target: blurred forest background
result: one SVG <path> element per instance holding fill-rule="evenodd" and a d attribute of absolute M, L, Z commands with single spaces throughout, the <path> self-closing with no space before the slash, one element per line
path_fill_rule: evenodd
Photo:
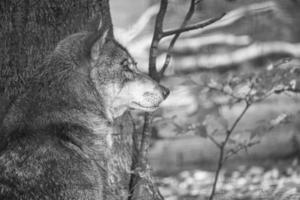
<path fill-rule="evenodd" d="M 202 199 L 210 193 L 219 160 L 220 146 L 226 137 L 226 130 L 230 129 L 240 116 L 241 120 L 234 127 L 226 146 L 224 163 L 217 186 L 217 199 L 300 199 L 300 170 L 298 161 L 300 153 L 299 92 L 300 79 L 299 75 L 300 69 L 299 55 L 300 49 L 300 1 L 224 0 L 204 0 L 197 3 L 196 11 L 189 23 L 193 24 L 226 13 L 222 19 L 204 28 L 183 33 L 176 42 L 171 52 L 173 57 L 162 83 L 170 88 L 172 93 L 154 119 L 153 142 L 150 151 L 150 164 L 159 178 L 158 182 L 165 199 Z M 154 28 L 155 16 L 159 8 L 159 1 L 116 0 L 111 2 L 113 21 L 119 40 L 124 43 L 137 60 L 142 71 L 148 72 L 148 54 Z M 164 22 L 164 30 L 171 30 L 179 27 L 189 6 L 189 1 L 171 0 Z M 157 60 L 158 67 L 162 65 L 171 38 L 165 37 L 159 45 L 160 53 Z M 249 107 L 241 117 L 241 114 L 249 102 Z"/>
<path fill-rule="evenodd" d="M 199 0 L 196 5 L 195 12 L 188 24 L 194 24 L 215 17 L 223 16 L 220 20 L 203 28 L 182 33 L 172 49 L 168 49 L 171 37 L 166 37 L 160 42 L 156 65 L 161 66 L 167 52 L 171 53 L 172 59 L 161 82 L 171 89 L 171 94 L 160 110 L 154 113 L 151 146 L 149 153 L 149 160 L 155 175 L 161 192 L 166 200 L 185 200 L 204 199 L 209 196 L 216 176 L 215 171 L 219 173 L 215 199 L 300 199 L 300 169 L 299 165 L 300 145 L 300 97 L 300 0 Z M 86 23 L 99 9 L 94 1 L 87 0 L 75 1 L 62 0 L 44 1 L 35 4 L 32 0 L 1 1 L 0 11 L 3 17 L 0 18 L 1 33 L 0 37 L 1 67 L 0 93 L 5 95 L 0 95 L 0 116 L 3 116 L 12 101 L 26 86 L 25 81 L 34 68 L 26 71 L 27 66 L 38 66 L 46 54 L 53 49 L 55 44 L 67 35 L 81 30 Z M 155 0 L 110 0 L 112 19 L 116 36 L 121 43 L 126 46 L 138 63 L 138 67 L 144 72 L 148 72 L 149 50 L 153 35 L 155 19 L 161 1 Z M 164 23 L 164 30 L 168 31 L 179 28 L 191 2 L 187 0 L 170 0 Z M 4 3 L 9 4 L 12 10 L 5 10 Z M 142 118 L 141 113 L 134 113 L 137 120 Z M 61 8 L 53 9 L 58 2 Z M 9 26 L 1 26 L 9 21 Z"/>

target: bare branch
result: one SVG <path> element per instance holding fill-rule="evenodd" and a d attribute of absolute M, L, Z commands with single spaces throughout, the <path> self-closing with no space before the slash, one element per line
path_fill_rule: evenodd
<path fill-rule="evenodd" d="M 238 8 L 227 13 L 224 17 L 213 24 L 202 29 L 198 29 L 194 31 L 186 33 L 185 36 L 190 37 L 196 35 L 198 35 L 206 31 L 216 29 L 234 24 L 236 22 L 242 18 L 246 16 L 248 16 L 260 14 L 268 12 L 273 11 L 279 12 L 278 7 L 276 3 L 271 1 L 267 1 L 269 2 L 257 3 Z"/>
<path fill-rule="evenodd" d="M 227 131 L 227 135 L 224 142 L 227 142 L 235 128 L 236 128 L 237 124 L 238 124 L 245 114 L 247 110 L 248 110 L 251 105 L 251 103 L 247 101 L 246 100 L 246 105 L 242 112 L 241 113 L 238 117 L 234 122 L 231 128 Z"/>
<path fill-rule="evenodd" d="M 194 30 L 206 27 L 207 26 L 214 23 L 219 20 L 224 16 L 226 15 L 224 14 L 221 15 L 217 17 L 213 18 L 212 18 L 196 24 L 185 27 L 184 26 L 181 28 L 173 30 L 171 30 L 163 32 L 163 37 L 165 37 L 176 34 L 186 32 L 193 30 Z"/>
<path fill-rule="evenodd" d="M 157 71 L 156 66 L 157 51 L 159 42 L 162 37 L 163 27 L 163 23 L 167 9 L 168 5 L 168 0 L 161 0 L 160 7 L 159 11 L 156 18 L 154 33 L 150 49 L 149 58 L 149 74 L 154 80 L 159 81 L 159 75 Z M 151 135 L 150 126 L 151 120 L 151 116 L 149 113 L 145 113 L 144 118 L 144 125 L 142 135 L 142 137 L 139 149 L 139 158 L 142 159 L 146 158 L 146 154 L 147 154 L 150 142 Z"/>
<path fill-rule="evenodd" d="M 222 148 L 222 144 L 221 144 L 212 136 L 208 134 L 207 136 L 218 148 Z"/>
<path fill-rule="evenodd" d="M 187 32 L 181 35 L 184 39 L 190 36 L 197 35 L 209 30 L 213 30 L 234 24 L 236 22 L 242 18 L 246 16 L 250 16 L 272 12 L 276 11 L 276 13 L 280 12 L 280 11 L 276 3 L 270 1 L 268 2 L 258 3 L 245 6 L 229 12 L 222 18 L 214 23 L 201 29 L 196 30 Z M 131 42 L 128 46 L 129 50 L 146 63 L 149 58 L 145 58 L 143 52 L 145 52 L 153 41 L 150 39 L 153 37 L 148 37 Z M 192 59 L 190 68 L 199 67 L 196 64 L 195 60 Z M 181 69 L 187 73 L 194 71 L 192 70 L 188 70 L 180 67 L 180 73 Z M 169 41 L 172 39 L 168 36 L 165 41 Z M 165 48 L 167 52 L 168 44 Z M 204 65 L 200 67 L 208 68 Z M 204 41 L 204 40 L 198 38 L 197 39 Z M 236 39 L 241 39 L 240 37 Z M 212 39 L 212 43 L 214 43 L 213 41 Z M 210 44 L 205 44 L 208 45 Z"/>
<path fill-rule="evenodd" d="M 166 57 L 165 56 L 165 61 L 162 68 L 161 69 L 159 73 L 160 77 L 162 77 L 170 62 L 171 57 L 170 52 L 172 49 L 176 41 L 180 35 L 181 32 L 177 32 L 170 42 Z M 180 29 L 184 29 L 190 19 L 194 13 L 195 7 L 195 0 L 191 0 L 191 3 L 188 11 L 180 27 L 182 28 Z M 164 31 L 162 36 L 165 37 L 166 35 L 166 31 L 165 33 Z"/>
<path fill-rule="evenodd" d="M 159 80 L 159 76 L 156 67 L 156 58 L 158 54 L 158 46 L 159 42 L 162 37 L 163 27 L 163 23 L 167 9 L 168 5 L 168 0 L 161 0 L 159 12 L 158 12 L 155 23 L 154 32 L 151 45 L 150 47 L 149 60 L 149 73 L 151 77 L 155 80 Z"/>

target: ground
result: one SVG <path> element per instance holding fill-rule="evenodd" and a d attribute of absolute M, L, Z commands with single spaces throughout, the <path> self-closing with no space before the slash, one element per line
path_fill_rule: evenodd
<path fill-rule="evenodd" d="M 214 200 L 286 200 L 300 200 L 300 168 L 298 159 L 290 159 L 283 161 L 270 161 L 265 165 L 254 165 L 252 166 L 242 165 L 232 168 L 225 168 L 221 171 L 218 185 L 217 194 Z M 164 177 L 160 176 L 157 180 L 161 192 L 166 200 L 203 200 L 207 199 L 210 193 L 214 176 L 214 172 L 199 170 L 193 170 L 189 171 L 183 171 L 175 175 Z"/>

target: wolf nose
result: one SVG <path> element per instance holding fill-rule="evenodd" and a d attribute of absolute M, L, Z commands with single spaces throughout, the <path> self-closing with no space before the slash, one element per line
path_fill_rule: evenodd
<path fill-rule="evenodd" d="M 170 91 L 167 87 L 166 89 L 165 87 L 160 85 L 160 86 L 162 93 L 163 97 L 165 98 L 169 95 Z"/>

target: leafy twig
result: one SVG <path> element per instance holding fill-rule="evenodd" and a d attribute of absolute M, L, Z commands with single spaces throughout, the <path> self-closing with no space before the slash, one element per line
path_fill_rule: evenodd
<path fill-rule="evenodd" d="M 218 180 L 220 171 L 222 169 L 224 162 L 224 155 L 226 146 L 230 137 L 237 125 L 245 114 L 246 112 L 249 108 L 251 104 L 248 100 L 245 100 L 246 104 L 246 105 L 242 112 L 241 113 L 234 122 L 230 129 L 229 128 L 226 132 L 226 136 L 224 140 L 220 145 L 219 148 L 220 152 L 218 162 L 218 164 L 212 189 L 209 199 L 209 200 L 213 200 L 215 193 Z"/>
<path fill-rule="evenodd" d="M 236 154 L 242 150 L 245 150 L 247 153 L 247 150 L 248 148 L 260 143 L 260 141 L 252 141 L 254 142 L 245 143 L 247 144 L 242 144 L 238 145 L 238 147 L 234 149 L 231 149 L 224 158 L 224 161 L 228 160 L 230 157 Z"/>

